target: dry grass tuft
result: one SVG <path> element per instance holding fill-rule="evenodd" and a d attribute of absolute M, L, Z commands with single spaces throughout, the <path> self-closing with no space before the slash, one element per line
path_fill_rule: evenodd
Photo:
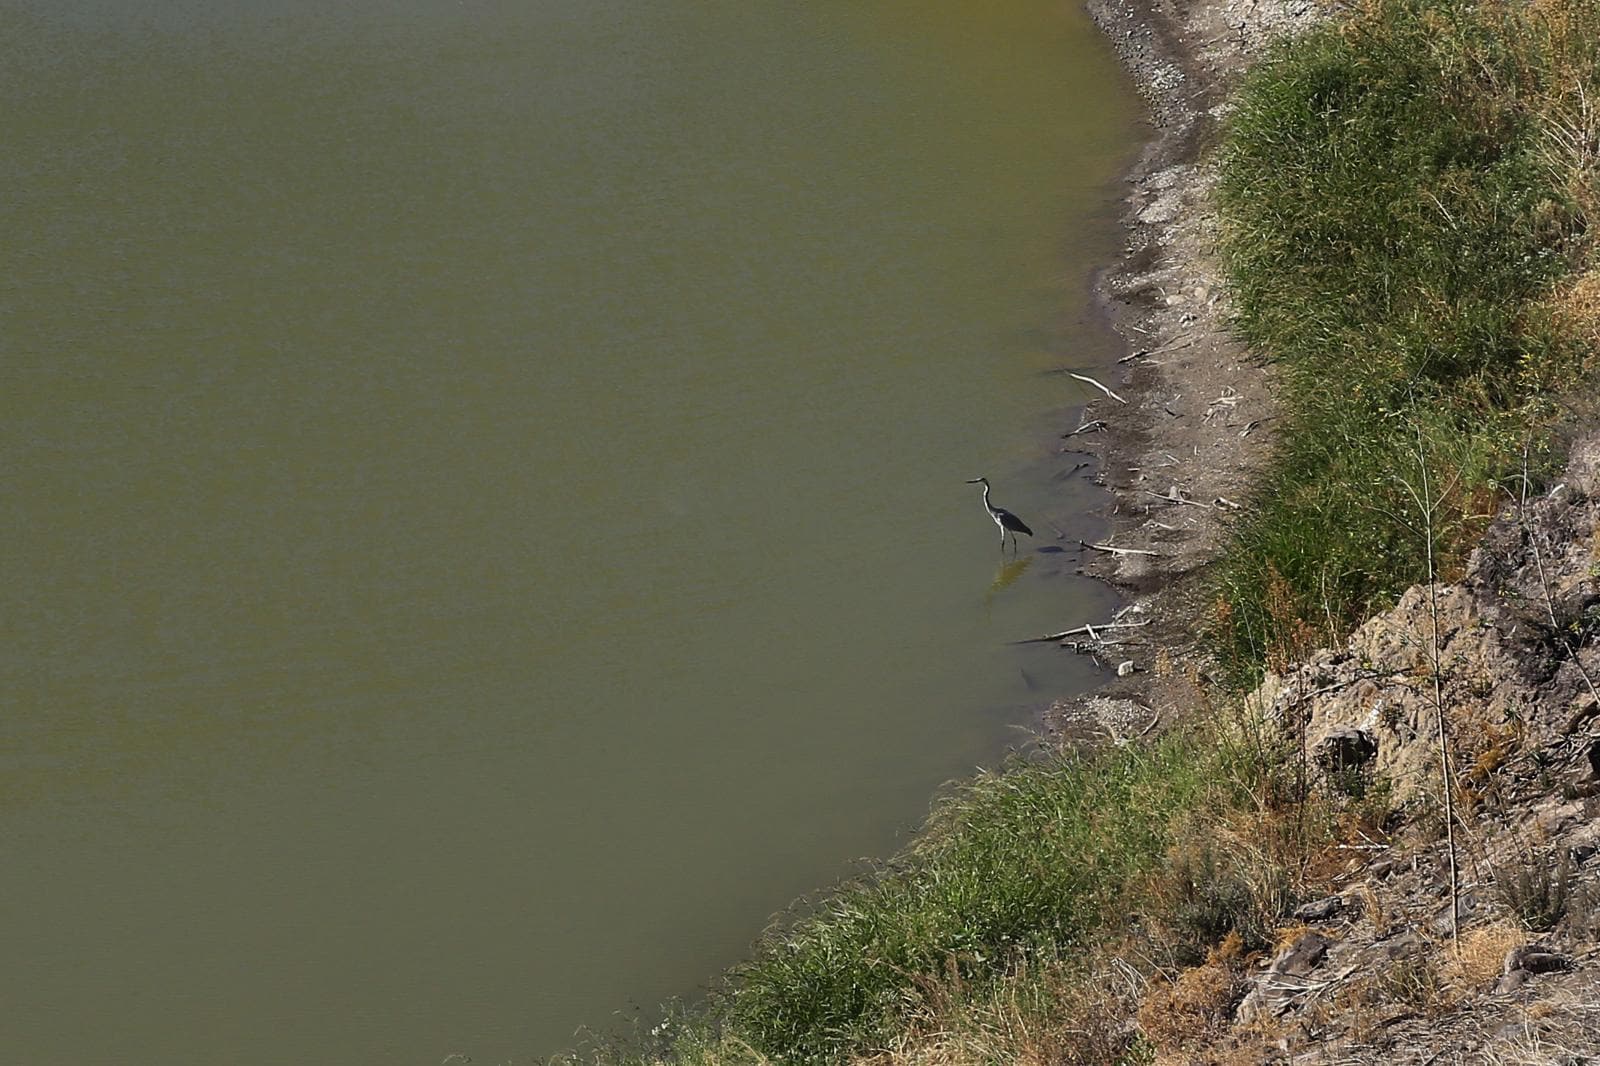
<path fill-rule="evenodd" d="M 1184 971 L 1174 980 L 1162 980 L 1152 985 L 1137 1013 L 1140 1027 L 1159 1055 L 1168 1056 L 1198 1048 L 1213 1041 L 1227 1029 L 1234 1007 L 1246 989 L 1244 941 L 1237 933 L 1229 933 L 1209 954 L 1202 965 Z"/>
<path fill-rule="evenodd" d="M 1442 978 L 1429 952 L 1420 951 L 1393 960 L 1387 968 L 1355 979 L 1338 988 L 1331 997 L 1316 1004 L 1310 1016 L 1320 1025 L 1338 1018 L 1348 1029 L 1350 1041 L 1360 1044 L 1377 1042 L 1389 1024 L 1401 1016 L 1412 1014 L 1434 1015 L 1441 1007 L 1440 993 Z"/>
<path fill-rule="evenodd" d="M 1004 981 L 976 991 L 953 977 L 940 992 L 924 995 L 924 1007 L 898 1040 L 874 1055 L 852 1058 L 854 1066 L 995 1066 L 1002 1063 L 1023 1066 L 1090 1066 L 1124 1060 L 1137 1036 L 1130 1022 L 1137 998 L 1144 990 L 1143 978 L 1127 964 L 1109 956 L 1089 971 L 1052 962 L 1017 971 Z"/>
<path fill-rule="evenodd" d="M 1478 991 L 1501 976 L 1504 961 L 1508 952 L 1528 941 L 1527 933 L 1520 925 L 1505 918 L 1467 931 L 1460 938 L 1458 953 L 1447 960 L 1440 970 L 1448 988 L 1447 999 L 1456 1000 L 1467 994 Z"/>
<path fill-rule="evenodd" d="M 1389 928 L 1389 918 L 1376 891 L 1370 883 L 1364 882 L 1355 887 L 1353 895 L 1360 902 L 1364 916 L 1372 924 L 1374 937 L 1381 938 L 1387 935 Z"/>
<path fill-rule="evenodd" d="M 1152 901 L 1151 917 L 1177 951 L 1195 961 L 1206 947 L 1237 933 L 1250 948 L 1267 946 L 1279 920 L 1294 897 L 1302 854 L 1287 818 L 1270 811 L 1235 811 L 1222 818 L 1215 812 L 1196 812 L 1176 828 L 1163 866 L 1147 878 L 1143 894 Z"/>
<path fill-rule="evenodd" d="M 1550 299 L 1549 306 L 1555 321 L 1565 330 L 1591 349 L 1600 348 L 1600 268 L 1585 273 L 1557 291 Z"/>

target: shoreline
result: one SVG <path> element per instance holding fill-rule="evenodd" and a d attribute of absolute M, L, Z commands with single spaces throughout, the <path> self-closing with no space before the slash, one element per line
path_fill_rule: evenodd
<path fill-rule="evenodd" d="M 1518 43 L 1500 62 L 1513 73 L 1595 39 L 1592 11 L 1580 34 L 1488 6 L 1449 24 L 1399 4 L 1305 43 L 1244 87 L 1240 76 L 1274 40 L 1320 23 L 1327 9 L 1250 0 L 1086 0 L 1150 105 L 1149 137 L 1123 181 L 1124 254 L 1096 274 L 1092 298 L 1125 349 L 1084 382 L 1101 389 L 1056 451 L 1094 457 L 1111 498 L 1085 516 L 1111 528 L 1078 570 L 1126 599 L 1113 632 L 1104 621 L 1049 639 L 1134 669 L 1044 714 L 1038 753 L 950 789 L 912 850 L 829 896 L 827 911 L 768 934 L 753 961 L 734 970 L 714 1028 L 693 1031 L 684 1061 L 987 1062 L 1233 1061 L 1334 1063 L 1365 1055 L 1426 1064 L 1446 1055 L 1528 1063 L 1600 1043 L 1595 959 L 1600 956 L 1595 805 L 1600 794 L 1596 633 L 1600 444 L 1580 438 L 1556 487 L 1530 477 L 1529 450 L 1487 458 L 1482 467 L 1495 515 L 1468 482 L 1459 497 L 1488 528 L 1439 531 L 1433 515 L 1466 472 L 1434 470 L 1442 446 L 1478 443 L 1471 431 L 1425 439 L 1426 402 L 1405 407 L 1396 432 L 1388 395 L 1364 395 L 1365 375 L 1417 371 L 1359 335 L 1394 318 L 1389 288 L 1359 256 L 1324 281 L 1323 219 L 1344 225 L 1387 281 L 1392 247 L 1418 241 L 1400 276 L 1433 308 L 1456 275 L 1437 266 L 1461 233 L 1525 266 L 1505 278 L 1488 269 L 1473 297 L 1524 312 L 1553 298 L 1531 269 L 1568 231 L 1533 234 L 1506 221 L 1491 150 L 1465 157 L 1461 210 L 1397 217 L 1372 182 L 1397 166 L 1392 146 L 1506 103 L 1516 80 L 1474 85 L 1457 104 L 1454 57 L 1475 32 Z M 1274 560 L 1337 550 L 1372 512 L 1404 524 L 1407 491 L 1425 521 L 1409 556 L 1362 542 L 1355 575 L 1407 586 L 1386 610 L 1382 594 L 1339 603 L 1344 640 L 1320 586 L 1332 646 L 1318 648 L 1276 600 Z M 1600 309 L 1565 308 L 1579 334 L 1497 334 L 1483 367 L 1544 372 L 1493 414 L 1569 418 L 1592 410 L 1592 341 Z M 1196 628 L 1243 603 L 1253 627 L 1236 673 L 1213 677 Z M 1328 122 L 1320 95 L 1327 70 L 1370 88 L 1378 115 Z M 1415 348 L 1479 335 L 1478 317 L 1432 319 L 1401 309 Z M 1479 414 L 1474 362 L 1428 378 L 1448 410 Z M 1595 173 L 1583 157 L 1560 175 L 1524 174 L 1514 188 L 1553 197 Z M 1219 187 L 1245 234 L 1278 251 L 1252 259 L 1209 208 Z M 1396 180 L 1401 193 L 1433 188 L 1438 161 L 1423 151 Z M 1324 424 L 1305 415 L 1305 380 L 1336 373 Z M 1263 521 L 1326 531 L 1327 539 L 1256 543 Z M 1571 300 L 1598 276 L 1592 240 L 1568 252 L 1582 273 Z M 1453 578 L 1434 562 L 1443 537 L 1469 555 Z M 1333 463 L 1270 468 L 1307 448 L 1333 452 Z M 1243 109 L 1225 158 L 1214 151 L 1235 98 Z M 1327 144 L 1364 163 L 1351 174 L 1325 164 Z M 1235 322 L 1285 367 L 1251 355 L 1231 329 Z M 1378 455 L 1383 482 L 1348 455 L 1363 446 Z M 1532 114 L 1564 122 L 1559 94 Z M 1240 583 L 1239 553 L 1267 564 Z M 1420 82 L 1424 107 L 1394 115 Z M 1587 50 L 1578 66 L 1593 84 L 1597 58 Z M 1283 317 L 1262 324 L 1263 299 Z"/>
<path fill-rule="evenodd" d="M 1270 368 L 1250 355 L 1228 329 L 1225 290 L 1212 255 L 1217 220 L 1207 201 L 1214 175 L 1204 153 L 1214 143 L 1228 95 L 1253 58 L 1276 37 L 1315 24 L 1320 12 L 1304 0 L 1222 0 L 1184 7 L 1171 0 L 1085 0 L 1085 9 L 1112 46 L 1146 104 L 1150 136 L 1121 180 L 1123 251 L 1116 261 L 1097 270 L 1091 286 L 1096 312 L 1122 340 L 1124 353 L 1105 382 L 1129 402 L 1097 397 L 1084 405 L 1081 426 L 1104 420 L 1105 428 L 1090 433 L 1063 426 L 1062 452 L 1091 456 L 1111 497 L 1100 516 L 1111 530 L 1104 543 L 1149 554 L 1086 553 L 1081 572 L 1107 584 L 1126 601 L 1118 614 L 1149 622 L 1148 634 L 1115 656 L 1134 660 L 1136 673 L 1111 679 L 1082 695 L 1058 701 L 1040 715 L 1040 731 L 1057 741 L 1164 727 L 1200 697 L 1195 671 L 1173 666 L 1190 658 L 1202 592 L 1194 579 L 1216 557 L 1228 532 L 1230 517 L 1271 455 L 1276 410 Z"/>

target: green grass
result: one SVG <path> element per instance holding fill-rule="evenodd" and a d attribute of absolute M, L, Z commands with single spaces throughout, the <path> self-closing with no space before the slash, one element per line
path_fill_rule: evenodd
<path fill-rule="evenodd" d="M 1329 837 L 1330 824 L 1293 782 L 1292 762 L 1239 722 L 1205 719 L 1150 743 L 1090 755 L 1058 754 L 1028 758 L 964 783 L 940 801 L 915 846 L 871 876 L 837 888 L 779 921 L 704 1005 L 672 1017 L 649 1048 L 601 1046 L 582 1061 L 633 1066 L 652 1064 L 841 1063 L 878 1056 L 883 1063 L 1003 1063 L 1022 1057 L 1066 1063 L 1110 1062 L 1133 1049 L 1125 1020 L 1139 1004 L 1125 977 L 1112 985 L 1092 968 L 1110 942 L 1133 943 L 1136 959 L 1158 954 L 1172 966 L 1196 962 L 1230 932 L 1248 948 L 1265 948 L 1281 916 L 1298 899 L 1291 884 L 1307 846 Z"/>
<path fill-rule="evenodd" d="M 733 972 L 725 1004 L 727 1023 L 755 1048 L 786 1061 L 829 1062 L 888 1041 L 919 1008 L 919 988 L 956 976 L 971 980 L 1070 947 L 1123 911 L 1135 883 L 1159 862 L 1168 845 L 1167 829 L 1176 813 L 1193 805 L 1212 783 L 1207 764 L 1183 737 L 1173 736 L 1144 751 L 1124 750 L 1096 760 L 1067 757 L 982 776 L 940 804 L 921 842 L 883 875 L 827 898 L 817 913 L 767 939 L 755 959 Z"/>
<path fill-rule="evenodd" d="M 1496 486 L 1518 469 L 1529 433 L 1547 421 L 1552 390 L 1572 383 L 1582 358 L 1541 305 L 1557 280 L 1582 263 L 1585 216 L 1559 158 L 1553 162 L 1543 103 L 1560 96 L 1567 79 L 1584 78 L 1598 90 L 1593 66 L 1538 46 L 1549 39 L 1524 8 L 1435 0 L 1384 0 L 1348 21 L 1280 47 L 1251 74 L 1239 95 L 1223 151 L 1219 201 L 1225 220 L 1224 254 L 1237 301 L 1237 327 L 1251 346 L 1278 366 L 1286 415 L 1275 465 L 1218 573 L 1217 649 L 1240 686 L 1314 642 L 1333 640 L 1426 574 L 1427 537 L 1449 570 L 1493 506 Z M 1423 469 L 1443 503 L 1425 523 L 1417 502 Z M 1592 0 L 1578 0 L 1590 26 L 1600 31 Z"/>

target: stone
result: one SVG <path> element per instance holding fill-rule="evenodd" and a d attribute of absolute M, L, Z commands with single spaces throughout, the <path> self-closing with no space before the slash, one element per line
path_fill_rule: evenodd
<path fill-rule="evenodd" d="M 1245 1024 L 1272 1013 L 1282 1000 L 1283 992 L 1281 986 L 1269 978 L 1274 976 L 1303 978 L 1310 974 L 1322 961 L 1333 941 L 1311 930 L 1302 935 L 1288 948 L 1274 959 L 1263 977 L 1240 1003 L 1235 1014 L 1235 1022 Z"/>
<path fill-rule="evenodd" d="M 1528 971 L 1518 969 L 1504 975 L 1497 981 L 1494 990 L 1494 994 L 1510 994 L 1518 991 L 1530 980 L 1532 975 Z"/>
<path fill-rule="evenodd" d="M 1574 712 L 1564 727 L 1563 732 L 1569 735 L 1583 729 L 1588 720 L 1600 712 L 1600 705 L 1592 695 L 1585 693 L 1575 701 Z"/>
<path fill-rule="evenodd" d="M 1371 735 L 1363 730 L 1355 728 L 1339 728 L 1326 735 L 1318 745 L 1317 760 L 1322 767 L 1329 772 L 1336 773 L 1360 767 L 1375 758 L 1378 752 L 1378 745 Z"/>
<path fill-rule="evenodd" d="M 1333 942 L 1314 930 L 1304 934 L 1274 960 L 1268 972 L 1303 977 L 1309 975 L 1321 962 Z"/>
<path fill-rule="evenodd" d="M 1523 971 L 1534 974 L 1560 971 L 1569 969 L 1573 962 L 1572 958 L 1545 945 L 1537 944 L 1526 944 L 1509 951 L 1504 963 L 1504 972 L 1508 976 L 1517 971 Z"/>
<path fill-rule="evenodd" d="M 1332 918 L 1345 908 L 1345 900 L 1340 895 L 1334 895 L 1303 904 L 1293 912 L 1293 917 L 1306 922 L 1325 921 Z"/>
<path fill-rule="evenodd" d="M 1461 891 L 1456 899 L 1455 924 L 1451 922 L 1452 906 L 1449 899 L 1448 868 L 1442 864 L 1436 873 L 1445 880 L 1434 888 L 1434 892 L 1443 899 L 1443 903 L 1429 920 L 1428 926 L 1436 936 L 1448 936 L 1453 928 L 1467 926 L 1484 907 L 1486 899 L 1480 892 L 1470 889 Z"/>

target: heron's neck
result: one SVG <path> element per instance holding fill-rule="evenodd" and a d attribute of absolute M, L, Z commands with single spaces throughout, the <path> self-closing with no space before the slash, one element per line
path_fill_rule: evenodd
<path fill-rule="evenodd" d="M 986 508 L 990 506 L 989 501 L 990 487 L 987 482 L 982 482 L 983 494 L 983 501 Z"/>

